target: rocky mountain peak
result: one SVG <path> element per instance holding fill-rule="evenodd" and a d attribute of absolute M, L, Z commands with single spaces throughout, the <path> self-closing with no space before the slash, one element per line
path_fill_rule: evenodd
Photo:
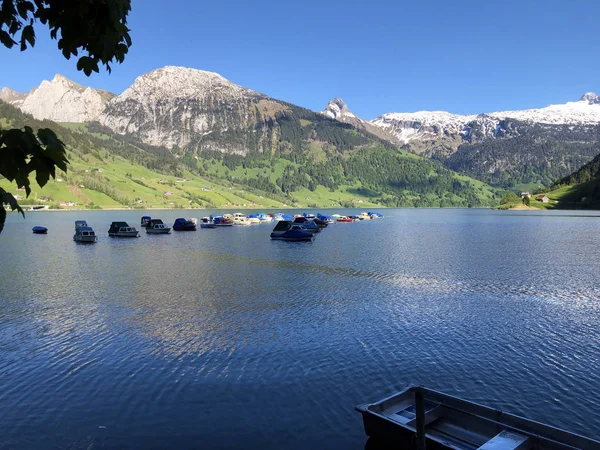
<path fill-rule="evenodd" d="M 98 90 L 78 84 L 60 74 L 56 74 L 51 81 L 45 80 L 36 88 L 32 89 L 29 93 L 23 94 L 12 104 L 19 107 L 23 111 L 32 115 L 37 119 L 42 120 L 47 119 L 59 122 L 84 122 L 97 120 L 106 104 L 115 95 L 106 91 Z"/>
<path fill-rule="evenodd" d="M 255 124 L 256 118 L 261 112 L 285 109 L 283 105 L 255 91 L 239 86 L 216 73 L 178 66 L 166 66 L 139 76 L 129 88 L 108 103 L 100 118 L 101 123 L 118 133 L 135 135 L 147 143 L 169 147 L 177 146 L 183 148 L 191 144 L 198 145 L 203 141 L 203 148 L 211 150 L 221 150 L 221 147 L 208 147 L 214 143 L 209 139 L 214 135 L 227 132 L 240 132 Z M 239 146 L 228 151 L 244 154 L 246 149 Z"/>
<path fill-rule="evenodd" d="M 349 109 L 345 103 L 341 98 L 333 98 L 328 104 L 325 109 L 321 113 L 326 116 L 330 118 L 338 120 L 356 118 L 356 117 Z"/>
<path fill-rule="evenodd" d="M 0 91 L 0 100 L 18 107 L 22 103 L 25 98 L 27 94 L 21 93 L 13 90 L 7 87 L 3 87 Z"/>
<path fill-rule="evenodd" d="M 580 101 L 586 101 L 590 104 L 600 104 L 600 98 L 598 95 L 593 92 L 587 92 L 581 97 Z"/>

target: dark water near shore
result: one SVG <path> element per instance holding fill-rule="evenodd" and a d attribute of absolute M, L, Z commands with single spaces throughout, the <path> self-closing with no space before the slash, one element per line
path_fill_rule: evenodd
<path fill-rule="evenodd" d="M 210 230 L 124 240 L 107 238 L 109 222 L 124 219 L 137 226 L 142 212 L 29 212 L 25 220 L 12 213 L 0 238 L 0 448 L 332 448 L 363 449 L 366 441 L 360 416 L 352 410 L 355 404 L 377 400 L 410 383 L 417 383 L 600 439 L 600 216 L 553 212 L 501 212 L 482 210 L 384 210 L 385 220 L 331 225 L 312 243 L 270 242 L 268 225 Z M 101 237 L 96 245 L 78 245 L 72 241 L 74 219 L 87 219 Z M 149 214 L 169 221 L 191 212 L 156 211 Z M 50 228 L 48 236 L 31 235 L 33 224 Z"/>

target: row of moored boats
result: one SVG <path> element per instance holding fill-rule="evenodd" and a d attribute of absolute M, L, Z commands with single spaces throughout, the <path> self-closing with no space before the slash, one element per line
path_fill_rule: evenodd
<path fill-rule="evenodd" d="M 145 229 L 147 234 L 168 234 L 172 231 L 196 231 L 198 227 L 205 228 L 231 227 L 235 225 L 242 226 L 265 223 L 278 222 L 270 235 L 271 239 L 294 241 L 309 241 L 313 239 L 314 235 L 334 222 L 350 222 L 383 218 L 383 214 L 370 212 L 355 216 L 329 215 L 307 213 L 294 215 L 280 213 L 272 214 L 252 214 L 247 216 L 240 213 L 208 216 L 198 220 L 194 218 L 176 218 L 172 226 L 168 226 L 161 219 L 142 216 L 140 226 Z M 91 226 L 84 220 L 76 220 L 75 225 L 75 233 L 72 239 L 77 242 L 88 243 L 97 242 L 97 235 Z M 129 238 L 140 237 L 140 232 L 134 227 L 123 221 L 116 221 L 111 223 L 108 233 L 109 237 L 124 237 Z M 32 229 L 35 234 L 46 234 L 48 228 L 37 226 Z"/>

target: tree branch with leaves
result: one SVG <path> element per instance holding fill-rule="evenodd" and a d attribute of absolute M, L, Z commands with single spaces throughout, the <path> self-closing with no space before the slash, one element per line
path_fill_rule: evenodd
<path fill-rule="evenodd" d="M 36 40 L 35 27 L 41 25 L 49 29 L 51 38 L 57 40 L 58 48 L 66 59 L 78 57 L 76 68 L 88 76 L 98 71 L 101 64 L 110 74 L 112 62 L 122 63 L 132 43 L 126 23 L 131 0 L 0 0 L 0 42 L 9 49 L 18 45 L 22 51 L 34 46 Z M 51 129 L 41 129 L 36 132 L 28 126 L 21 129 L 0 130 L 0 175 L 26 190 L 27 195 L 31 193 L 29 177 L 34 171 L 37 184 L 42 188 L 48 181 L 50 176 L 55 177 L 56 167 L 66 172 L 68 163 L 64 145 Z M 4 226 L 6 215 L 5 205 L 24 214 L 13 195 L 0 188 L 0 233 Z M 11 70 L 5 66 L 1 70 Z"/>

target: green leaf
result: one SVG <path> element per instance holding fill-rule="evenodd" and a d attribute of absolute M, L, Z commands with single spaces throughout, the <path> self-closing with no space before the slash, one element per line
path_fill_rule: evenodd
<path fill-rule="evenodd" d="M 16 43 L 6 31 L 0 30 L 0 43 L 2 43 L 5 47 L 9 48 L 9 49 L 13 47 Z"/>
<path fill-rule="evenodd" d="M 27 41 L 32 48 L 35 44 L 35 32 L 32 25 L 28 25 L 23 29 L 21 37 L 21 50 L 25 50 L 26 48 L 26 43 Z"/>

